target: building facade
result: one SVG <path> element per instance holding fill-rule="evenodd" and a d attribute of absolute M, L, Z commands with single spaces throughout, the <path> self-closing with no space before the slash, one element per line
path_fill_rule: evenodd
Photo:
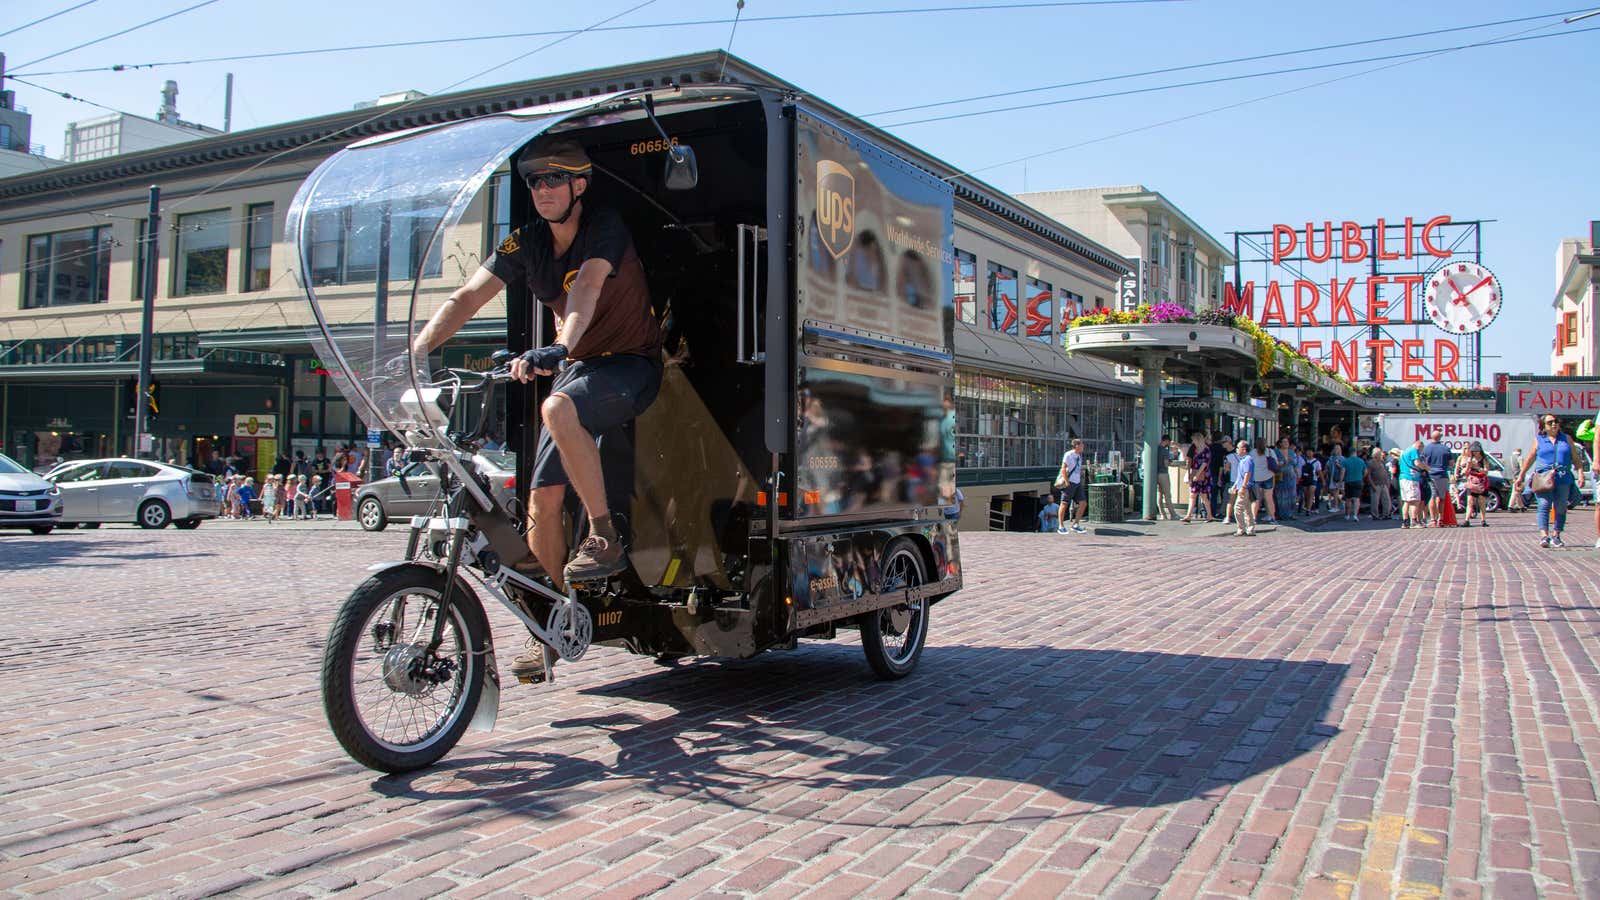
<path fill-rule="evenodd" d="M 1563 240 L 1557 252 L 1557 290 L 1553 300 L 1555 332 L 1552 342 L 1551 375 L 1591 377 L 1597 375 L 1597 360 L 1600 356 L 1600 323 L 1596 317 L 1600 303 L 1600 257 L 1595 248 L 1600 245 L 1600 219 L 1591 223 L 1591 236 L 1587 239 L 1575 238 Z"/>
<path fill-rule="evenodd" d="M 1176 303 L 1197 311 L 1221 305 L 1224 268 L 1235 261 L 1232 253 L 1160 193 L 1141 185 L 1124 186 L 1038 192 L 1019 195 L 1019 199 L 1138 264 L 1140 275 L 1140 301 L 1147 304 Z"/>
<path fill-rule="evenodd" d="M 259 472 L 279 455 L 361 441 L 366 433 L 313 354 L 305 332 L 312 324 L 299 279 L 315 282 L 324 309 L 353 323 L 370 316 L 379 255 L 370 230 L 351 222 L 314 239 L 305 267 L 283 239 L 285 214 L 305 175 L 343 144 L 376 134 L 630 88 L 728 79 L 800 90 L 734 57 L 709 53 L 432 97 L 196 140 L 0 179 L 0 443 L 7 454 L 36 469 L 59 459 L 130 453 L 145 266 L 155 267 L 155 455 L 196 466 L 218 455 L 237 456 Z M 1092 458 L 1130 457 L 1139 432 L 1135 391 L 1105 363 L 1069 358 L 1062 348 L 1066 322 L 1084 307 L 1106 303 L 1126 269 L 1121 255 L 982 182 L 957 180 L 955 259 L 958 477 L 967 498 L 964 523 L 971 528 L 1029 520 L 1028 503 L 1047 490 L 1070 439 L 1083 438 Z M 419 260 L 418 316 L 427 315 L 464 281 L 511 228 L 508 174 L 493 177 L 434 256 Z M 482 365 L 505 340 L 503 299 L 493 303 L 442 351 L 444 365 Z M 944 177 L 958 170 L 815 98 L 807 104 Z M 147 192 L 153 182 L 162 187 L 160 228 L 147 229 Z"/>

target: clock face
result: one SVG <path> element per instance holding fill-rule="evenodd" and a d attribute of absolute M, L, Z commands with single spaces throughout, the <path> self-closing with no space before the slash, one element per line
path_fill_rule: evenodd
<path fill-rule="evenodd" d="M 1425 283 L 1424 306 L 1433 323 L 1443 330 L 1452 334 L 1476 333 L 1495 320 L 1503 301 L 1503 294 L 1497 277 L 1487 268 L 1472 262 L 1450 262 L 1431 273 Z"/>

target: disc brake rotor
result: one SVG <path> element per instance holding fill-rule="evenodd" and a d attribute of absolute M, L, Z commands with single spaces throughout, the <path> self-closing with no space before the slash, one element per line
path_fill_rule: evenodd
<path fill-rule="evenodd" d="M 424 677 L 422 673 L 425 654 L 425 646 L 420 644 L 408 644 L 393 647 L 385 653 L 383 660 L 384 681 L 392 691 L 410 696 L 419 696 L 428 692 L 434 687 L 433 683 Z"/>

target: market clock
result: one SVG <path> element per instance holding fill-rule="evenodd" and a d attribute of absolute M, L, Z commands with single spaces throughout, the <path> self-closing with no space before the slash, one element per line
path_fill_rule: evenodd
<path fill-rule="evenodd" d="M 1476 262 L 1450 262 L 1435 270 L 1428 276 L 1424 291 L 1424 307 L 1434 325 L 1451 334 L 1476 333 L 1495 320 L 1504 299 L 1499 279 L 1489 270 Z"/>

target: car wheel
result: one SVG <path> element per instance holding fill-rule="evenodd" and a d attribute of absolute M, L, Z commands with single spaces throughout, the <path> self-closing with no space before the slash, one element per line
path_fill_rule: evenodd
<path fill-rule="evenodd" d="M 84 522 L 76 524 L 76 527 L 83 529 L 90 530 L 99 528 L 101 523 L 97 522 Z"/>
<path fill-rule="evenodd" d="M 29 530 L 36 535 L 46 535 L 51 533 L 55 526 L 32 526 Z"/>
<path fill-rule="evenodd" d="M 1502 504 L 1499 493 L 1491 491 L 1485 494 L 1485 508 L 1486 512 L 1496 512 L 1501 508 Z"/>
<path fill-rule="evenodd" d="M 375 497 L 369 496 L 363 499 L 358 506 L 357 517 L 362 529 L 369 531 L 381 531 L 386 527 L 387 518 L 381 502 Z"/>
<path fill-rule="evenodd" d="M 192 530 L 199 527 L 201 520 L 197 519 L 191 519 L 179 520 L 174 523 L 175 527 L 185 530 Z"/>
<path fill-rule="evenodd" d="M 170 510 L 166 504 L 159 500 L 150 500 L 139 507 L 136 519 L 138 525 L 143 528 L 150 529 L 161 529 L 167 527 L 171 522 L 171 515 Z"/>

